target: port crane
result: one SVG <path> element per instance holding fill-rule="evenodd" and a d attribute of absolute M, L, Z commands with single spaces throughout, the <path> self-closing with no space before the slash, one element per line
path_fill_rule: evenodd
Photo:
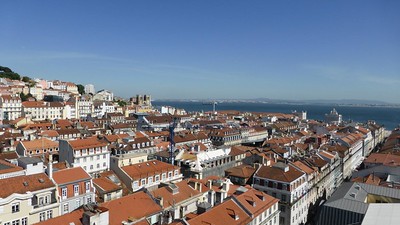
<path fill-rule="evenodd" d="M 170 123 L 169 130 L 170 147 L 169 151 L 170 155 L 169 156 L 171 164 L 174 165 L 174 151 L 175 145 L 174 138 L 175 134 L 174 131 L 177 125 L 178 118 L 174 117 L 172 122 Z"/>
<path fill-rule="evenodd" d="M 213 114 L 216 114 L 216 105 L 219 103 L 215 101 L 211 101 L 213 102 L 204 102 L 203 105 L 213 105 Z"/>

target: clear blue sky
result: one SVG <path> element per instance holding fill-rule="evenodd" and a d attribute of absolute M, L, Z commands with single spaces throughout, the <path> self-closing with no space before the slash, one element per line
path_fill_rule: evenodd
<path fill-rule="evenodd" d="M 127 97 L 142 93 L 151 94 L 155 99 L 170 98 L 252 98 L 261 97 L 286 99 L 369 99 L 400 103 L 400 1 L 242 1 L 70 1 L 10 1 L 1 2 L 0 25 L 0 65 L 6 66 L 23 75 L 48 79 L 60 79 L 84 84 L 93 83 L 97 90 L 105 88 L 113 91 L 116 95 Z"/>

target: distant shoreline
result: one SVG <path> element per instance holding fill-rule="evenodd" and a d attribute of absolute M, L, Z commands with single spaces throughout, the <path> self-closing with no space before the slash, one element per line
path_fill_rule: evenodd
<path fill-rule="evenodd" d="M 290 105 L 306 105 L 325 106 L 352 107 L 361 107 L 384 108 L 400 108 L 400 104 L 372 104 L 364 103 L 366 104 L 358 103 L 338 103 L 306 102 L 290 102 L 282 100 L 282 101 L 275 100 L 271 101 L 267 101 L 247 100 L 217 100 L 219 99 L 213 100 L 202 100 L 180 99 L 156 99 L 158 100 L 153 100 L 153 102 L 197 102 L 201 103 L 206 102 L 217 102 L 218 104 L 229 103 L 240 103 L 267 104 Z"/>

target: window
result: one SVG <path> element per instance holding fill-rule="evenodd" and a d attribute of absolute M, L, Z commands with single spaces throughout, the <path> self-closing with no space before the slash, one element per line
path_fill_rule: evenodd
<path fill-rule="evenodd" d="M 138 181 L 134 181 L 133 183 L 133 187 L 134 189 L 138 188 L 139 184 L 139 182 Z"/>
<path fill-rule="evenodd" d="M 87 191 L 91 190 L 90 189 L 90 182 L 86 182 L 85 185 L 86 192 Z"/>
<path fill-rule="evenodd" d="M 141 182 L 141 186 L 144 186 L 146 184 L 146 180 L 144 179 L 142 179 Z"/>
<path fill-rule="evenodd" d="M 148 180 L 148 184 L 152 184 L 153 182 L 153 177 L 149 177 Z"/>
<path fill-rule="evenodd" d="M 87 203 L 91 203 L 92 201 L 91 197 L 89 195 L 87 198 Z"/>
<path fill-rule="evenodd" d="M 100 155 L 97 155 L 97 160 L 100 160 Z"/>
<path fill-rule="evenodd" d="M 103 161 L 103 167 L 106 167 L 107 166 L 105 161 L 104 163 Z"/>
<path fill-rule="evenodd" d="M 74 192 L 75 196 L 78 195 L 79 195 L 79 185 L 74 185 Z"/>
<path fill-rule="evenodd" d="M 12 206 L 12 213 L 15 213 L 20 211 L 20 203 L 13 203 Z"/>
<path fill-rule="evenodd" d="M 40 221 L 45 221 L 46 219 L 46 213 L 45 212 L 41 212 L 39 215 L 40 219 Z"/>
<path fill-rule="evenodd" d="M 97 167 L 98 170 L 100 168 L 100 164 L 98 162 Z"/>
<path fill-rule="evenodd" d="M 21 225 L 28 225 L 28 221 L 27 217 L 23 218 L 21 220 Z"/>
<path fill-rule="evenodd" d="M 68 212 L 69 210 L 68 203 L 63 205 L 63 210 L 64 212 Z"/>
<path fill-rule="evenodd" d="M 90 165 L 90 170 L 93 170 L 93 165 Z"/>
<path fill-rule="evenodd" d="M 172 176 L 172 172 L 168 172 L 168 178 L 171 178 Z"/>
<path fill-rule="evenodd" d="M 158 176 L 157 174 L 155 177 L 155 182 L 159 182 L 160 178 L 159 174 Z"/>
<path fill-rule="evenodd" d="M 284 194 L 282 194 L 281 199 L 283 202 L 286 202 L 286 195 Z"/>
<path fill-rule="evenodd" d="M 283 205 L 280 206 L 280 211 L 283 212 L 285 212 L 285 206 Z"/>
<path fill-rule="evenodd" d="M 174 172 L 174 176 L 178 176 L 178 170 L 175 170 Z"/>
<path fill-rule="evenodd" d="M 81 203 L 81 200 L 80 199 L 76 199 L 76 206 L 77 208 L 80 207 Z"/>
<path fill-rule="evenodd" d="M 48 210 L 47 213 L 47 219 L 51 219 L 52 217 L 52 210 Z"/>
<path fill-rule="evenodd" d="M 67 196 L 67 188 L 62 188 L 62 197 L 64 200 Z"/>
<path fill-rule="evenodd" d="M 162 180 L 165 180 L 166 178 L 166 174 L 164 172 L 162 175 Z"/>
<path fill-rule="evenodd" d="M 43 205 L 44 203 L 44 197 L 40 197 L 39 200 L 39 205 Z"/>
<path fill-rule="evenodd" d="M 106 159 L 106 154 L 104 154 L 103 157 L 103 159 Z"/>
<path fill-rule="evenodd" d="M 20 223 L 20 221 L 18 220 L 14 220 L 13 222 L 12 220 L 12 225 L 19 225 Z"/>
<path fill-rule="evenodd" d="M 46 195 L 44 198 L 44 202 L 45 204 L 49 204 L 50 202 L 50 195 Z"/>

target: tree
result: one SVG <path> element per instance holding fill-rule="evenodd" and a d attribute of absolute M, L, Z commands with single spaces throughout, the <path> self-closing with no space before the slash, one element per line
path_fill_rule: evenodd
<path fill-rule="evenodd" d="M 85 94 L 84 86 L 80 84 L 77 85 L 77 86 L 79 94 L 81 94 L 81 95 Z"/>
<path fill-rule="evenodd" d="M 127 102 L 126 102 L 122 100 L 118 100 L 116 101 L 120 107 L 123 107 L 127 105 Z"/>
<path fill-rule="evenodd" d="M 6 67 L 0 66 L 0 77 L 4 78 L 8 78 L 14 80 L 20 80 L 21 78 L 19 74 L 12 71 L 10 68 Z"/>
<path fill-rule="evenodd" d="M 10 73 L 14 72 L 12 70 L 7 67 L 0 66 L 0 72 Z"/>
<path fill-rule="evenodd" d="M 23 76 L 22 79 L 23 82 L 30 82 L 31 80 L 32 79 L 26 76 Z"/>
<path fill-rule="evenodd" d="M 24 93 L 20 93 L 20 97 L 22 102 L 23 102 L 28 100 L 28 98 L 33 97 L 29 92 L 26 96 Z"/>

